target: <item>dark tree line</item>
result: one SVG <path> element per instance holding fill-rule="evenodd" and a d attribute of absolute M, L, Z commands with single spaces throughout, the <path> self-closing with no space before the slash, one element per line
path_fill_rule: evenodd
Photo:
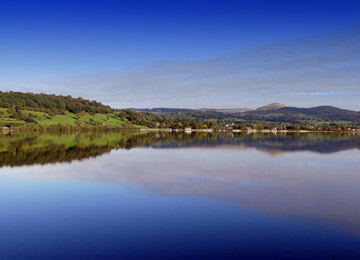
<path fill-rule="evenodd" d="M 128 109 L 126 110 L 119 110 L 116 114 L 121 120 L 131 122 L 129 123 L 146 126 L 152 128 L 167 128 L 180 129 L 184 128 L 189 127 L 196 129 L 202 129 L 211 127 L 215 126 L 212 122 L 191 117 L 180 115 L 182 116 L 170 117 L 165 115 L 161 115 L 147 112 L 138 112 Z"/>
<path fill-rule="evenodd" d="M 111 107 L 107 106 L 95 101 L 91 101 L 80 97 L 78 98 L 74 98 L 70 96 L 53 95 L 16 92 L 0 92 L 0 107 L 11 109 L 20 110 L 31 110 L 50 113 L 51 114 L 62 114 L 67 111 L 74 113 L 86 112 L 94 114 L 95 113 L 109 113 L 113 111 Z"/>

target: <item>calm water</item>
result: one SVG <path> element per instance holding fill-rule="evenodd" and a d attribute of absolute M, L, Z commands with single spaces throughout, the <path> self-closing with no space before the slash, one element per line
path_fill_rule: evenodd
<path fill-rule="evenodd" d="M 309 134 L 287 135 L 177 134 L 148 134 L 46 135 L 37 136 L 25 135 L 0 135 L 0 259 L 48 259 L 84 260 L 93 259 L 327 259 L 360 259 L 360 135 L 327 135 Z"/>

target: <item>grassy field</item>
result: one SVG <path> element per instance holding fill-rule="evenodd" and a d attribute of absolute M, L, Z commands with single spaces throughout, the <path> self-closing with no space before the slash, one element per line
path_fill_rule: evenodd
<path fill-rule="evenodd" d="M 2 125 L 13 124 L 17 126 L 20 126 L 26 123 L 25 122 L 25 121 L 9 118 L 10 116 L 7 108 L 0 108 L 0 123 L 4 124 Z"/>
<path fill-rule="evenodd" d="M 9 116 L 8 110 L 5 108 L 0 108 L 0 118 L 8 118 Z"/>
<path fill-rule="evenodd" d="M 92 124 L 107 126 L 116 126 L 120 127 L 127 122 L 122 121 L 113 114 L 93 114 L 86 113 L 78 119 L 77 117 L 74 113 L 66 112 L 65 115 L 60 115 L 50 116 L 48 113 L 25 110 L 21 110 L 22 115 L 28 116 L 31 115 L 36 121 L 40 125 L 54 125 L 61 124 L 75 126 L 77 119 L 83 124 L 89 125 Z M 4 125 L 13 124 L 16 126 L 20 126 L 26 124 L 26 122 L 22 120 L 17 120 L 9 118 L 9 114 L 7 108 L 0 108 L 0 122 Z M 134 127 L 139 128 L 143 128 L 144 126 L 137 125 L 133 125 Z"/>

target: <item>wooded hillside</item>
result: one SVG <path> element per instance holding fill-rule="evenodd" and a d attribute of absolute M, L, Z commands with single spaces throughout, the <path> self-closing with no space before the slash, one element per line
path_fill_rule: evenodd
<path fill-rule="evenodd" d="M 108 106 L 106 106 L 96 101 L 92 101 L 81 98 L 74 98 L 70 96 L 53 95 L 43 94 L 39 94 L 16 92 L 0 92 L 0 107 L 7 108 L 15 108 L 19 110 L 30 110 L 42 112 L 49 112 L 55 114 L 62 114 L 67 111 L 72 113 L 76 113 L 85 112 L 93 114 L 98 113 L 109 113 L 113 110 Z"/>

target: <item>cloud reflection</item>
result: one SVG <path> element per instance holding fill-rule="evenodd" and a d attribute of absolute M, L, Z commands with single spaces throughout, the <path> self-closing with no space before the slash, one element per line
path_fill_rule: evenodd
<path fill-rule="evenodd" d="M 326 223 L 333 227 L 353 233 L 360 234 L 360 206 L 358 202 L 360 195 L 360 168 L 359 153 L 356 149 L 332 154 L 316 154 L 309 152 L 288 153 L 275 157 L 254 149 L 241 150 L 237 149 L 209 148 L 177 149 L 149 149 L 139 148 L 131 150 L 118 150 L 94 159 L 68 164 L 62 164 L 14 168 L 2 168 L 2 175 L 14 178 L 31 178 L 51 180 L 59 180 L 97 182 L 104 184 L 127 185 L 134 187 L 142 187 L 151 192 L 166 196 L 170 195 L 181 196 L 200 196 L 232 203 L 241 207 L 276 216 L 294 218 L 321 223 Z"/>

